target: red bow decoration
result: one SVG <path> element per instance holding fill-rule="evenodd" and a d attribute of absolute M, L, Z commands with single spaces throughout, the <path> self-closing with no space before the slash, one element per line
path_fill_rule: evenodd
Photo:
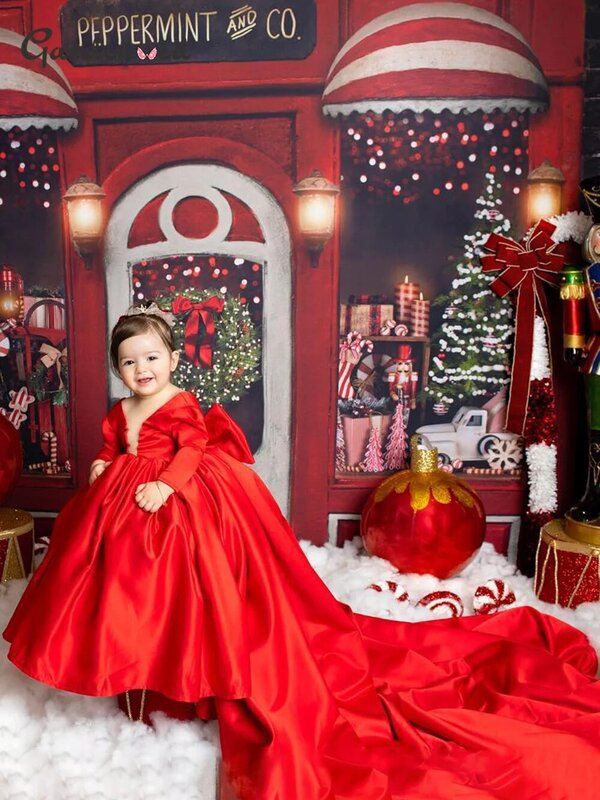
<path fill-rule="evenodd" d="M 561 282 L 559 273 L 564 263 L 564 255 L 555 251 L 558 246 L 551 238 L 556 226 L 546 220 L 540 220 L 522 243 L 492 232 L 483 246 L 494 254 L 480 257 L 484 273 L 499 270 L 501 274 L 490 283 L 491 289 L 501 298 L 513 291 L 517 293 L 515 317 L 516 327 L 510 393 L 507 412 L 506 429 L 516 433 L 523 433 L 529 398 L 529 390 L 535 319 L 536 313 L 540 313 L 548 329 L 548 307 L 544 289 L 544 283 L 556 286 Z"/>
<path fill-rule="evenodd" d="M 223 312 L 224 300 L 216 295 L 204 301 L 195 303 L 188 298 L 181 296 L 176 296 L 172 303 L 171 309 L 174 314 L 178 315 L 188 313 L 185 328 L 184 351 L 186 356 L 194 366 L 202 366 L 210 369 L 212 365 L 212 351 L 215 329 L 214 314 Z"/>

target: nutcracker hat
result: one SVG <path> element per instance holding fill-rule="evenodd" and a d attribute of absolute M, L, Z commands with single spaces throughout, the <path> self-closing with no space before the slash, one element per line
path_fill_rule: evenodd
<path fill-rule="evenodd" d="M 589 212 L 592 217 L 595 224 L 600 224 L 600 175 L 588 177 L 581 181 L 580 185 L 580 189 L 585 199 Z"/>

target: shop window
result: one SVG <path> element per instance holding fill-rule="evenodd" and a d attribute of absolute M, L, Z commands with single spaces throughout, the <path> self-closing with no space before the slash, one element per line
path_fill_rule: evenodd
<path fill-rule="evenodd" d="M 513 329 L 511 301 L 498 299 L 488 287 L 493 278 L 482 273 L 479 264 L 480 245 L 494 229 L 519 237 L 522 211 L 521 198 L 528 169 L 528 121 L 524 113 L 462 114 L 407 113 L 354 115 L 342 123 L 342 179 L 340 297 L 340 347 L 336 474 L 340 478 L 356 472 L 384 472 L 405 466 L 409 438 L 416 430 L 425 434 L 443 458 L 456 471 L 516 475 L 522 457 L 518 437 L 502 431 L 510 372 Z"/>
<path fill-rule="evenodd" d="M 0 239 L 2 246 L 0 265 L 0 412 L 8 416 L 20 433 L 23 446 L 25 472 L 53 479 L 70 473 L 69 411 L 69 373 L 65 303 L 65 283 L 60 182 L 60 170 L 55 133 L 50 131 L 0 131 Z"/>
<path fill-rule="evenodd" d="M 243 428 L 254 453 L 262 442 L 264 417 L 263 398 L 261 337 L 263 308 L 262 265 L 242 258 L 188 255 L 141 261 L 132 266 L 132 302 L 139 303 L 152 300 L 169 310 L 178 297 L 192 302 L 199 310 L 196 318 L 191 314 L 181 326 L 175 326 L 175 333 L 180 335 L 183 356 L 175 379 L 178 385 L 195 393 L 206 411 L 213 402 L 219 402 Z M 206 307 L 206 301 L 213 297 L 221 298 L 224 304 L 222 309 Z M 186 330 L 197 324 L 194 343 L 186 344 Z M 213 350 L 214 336 L 218 335 L 218 350 Z M 197 351 L 203 346 L 203 356 Z M 205 300 L 205 309 L 199 309 Z"/>

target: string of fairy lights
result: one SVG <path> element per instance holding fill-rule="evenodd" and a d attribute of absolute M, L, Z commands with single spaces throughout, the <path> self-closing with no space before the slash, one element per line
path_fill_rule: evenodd
<path fill-rule="evenodd" d="M 453 191 L 468 192 L 484 170 L 502 177 L 506 191 L 519 195 L 523 178 L 527 173 L 527 143 L 529 134 L 527 114 L 499 112 L 493 113 L 476 113 L 457 115 L 446 112 L 436 115 L 430 112 L 419 114 L 408 112 L 398 115 L 392 113 L 355 115 L 348 121 L 342 141 L 343 184 L 345 196 L 388 197 L 408 205 L 426 194 L 439 197 Z"/>
<path fill-rule="evenodd" d="M 224 298 L 231 296 L 236 297 L 241 305 L 246 307 L 254 325 L 260 326 L 262 322 L 263 298 L 262 265 L 246 259 L 221 256 L 207 256 L 182 255 L 155 260 L 143 260 L 133 266 L 132 275 L 133 299 L 135 303 L 153 299 L 158 295 L 176 294 L 187 288 L 193 287 L 197 289 L 214 289 Z"/>
<path fill-rule="evenodd" d="M 49 209 L 60 202 L 60 167 L 57 148 L 55 131 L 14 130 L 10 131 L 0 131 L 0 211 L 9 199 L 11 206 L 24 207 L 31 203 Z"/>

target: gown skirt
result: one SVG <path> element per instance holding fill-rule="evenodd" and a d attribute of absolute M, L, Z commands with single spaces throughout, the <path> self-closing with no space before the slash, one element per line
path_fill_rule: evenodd
<path fill-rule="evenodd" d="M 12 663 L 32 678 L 59 689 L 91 696 L 112 696 L 141 687 L 193 705 L 199 718 L 217 717 L 225 770 L 239 800 L 484 800 L 591 800 L 600 797 L 600 682 L 596 681 L 597 657 L 582 632 L 527 607 L 487 616 L 409 623 L 363 617 L 335 599 L 309 564 L 274 499 L 249 464 L 253 460 L 241 430 L 218 405 L 204 416 L 193 394 L 181 391 L 144 422 L 139 434 L 137 455 L 129 452 L 123 403 L 116 404 L 103 422 L 104 445 L 98 456 L 111 463 L 93 485 L 78 491 L 58 516 L 47 555 L 31 580 L 4 633 Z M 176 490 L 158 512 L 148 515 L 133 502 L 137 485 L 160 478 Z"/>

